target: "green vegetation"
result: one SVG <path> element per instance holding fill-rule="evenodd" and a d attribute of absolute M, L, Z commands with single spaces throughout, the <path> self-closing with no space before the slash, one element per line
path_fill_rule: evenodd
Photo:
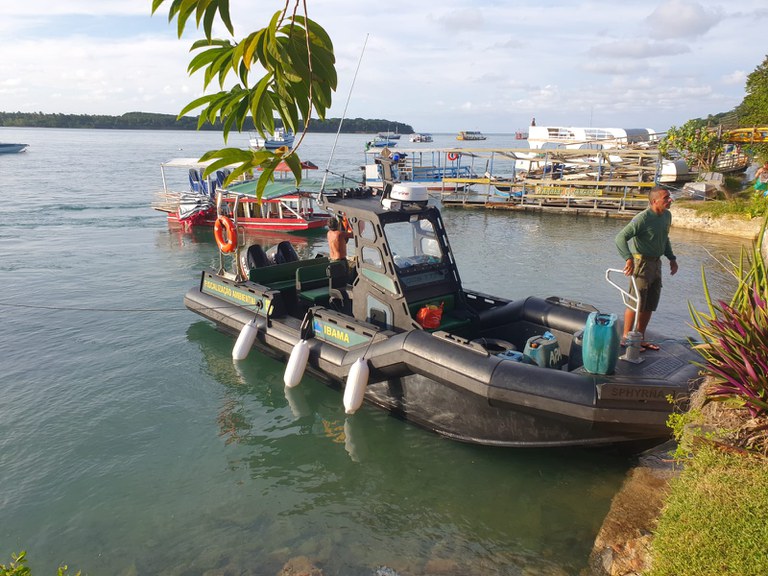
<path fill-rule="evenodd" d="M 705 404 L 700 408 L 670 417 L 670 425 L 679 444 L 675 456 L 685 464 L 679 477 L 671 482 L 671 490 L 655 531 L 652 547 L 651 569 L 645 576 L 755 576 L 768 574 L 768 469 L 765 458 L 768 453 L 768 364 L 765 353 L 768 348 L 768 267 L 762 257 L 762 241 L 768 222 L 768 216 L 750 252 L 743 250 L 738 262 L 730 260 L 724 265 L 739 283 L 729 302 L 712 302 L 703 270 L 702 279 L 708 309 L 705 313 L 690 308 L 693 325 L 703 342 L 698 347 L 704 360 L 701 365 L 708 377 L 703 389 Z M 713 399 L 722 402 L 720 412 L 714 411 Z"/>
<path fill-rule="evenodd" d="M 0 112 L 0 126 L 5 127 L 73 128 L 84 129 L 130 129 L 153 130 L 194 130 L 221 131 L 222 127 L 220 119 L 213 124 L 204 122 L 201 126 L 199 116 L 185 116 L 179 117 L 169 114 L 156 114 L 140 112 L 131 112 L 118 116 L 30 113 L 14 112 Z M 360 133 L 369 134 L 386 131 L 396 131 L 402 134 L 413 134 L 413 129 L 410 125 L 383 119 L 346 119 L 332 118 L 321 120 L 313 118 L 309 121 L 307 131 L 314 133 L 337 133 L 341 123 L 343 133 Z M 254 130 L 253 122 L 249 117 L 243 125 L 244 132 Z M 280 128 L 282 124 L 278 119 L 274 124 Z"/>
<path fill-rule="evenodd" d="M 718 156 L 723 150 L 723 140 L 717 133 L 702 126 L 700 120 L 690 120 L 679 128 L 673 126 L 668 130 L 666 136 L 659 144 L 659 150 L 665 157 L 669 157 L 672 150 L 678 151 L 692 168 L 702 171 L 710 171 L 714 169 Z"/>
<path fill-rule="evenodd" d="M 25 551 L 20 552 L 22 553 L 12 555 L 12 559 L 9 565 L 0 564 L 0 576 L 31 576 L 31 570 L 26 564 L 27 560 Z M 68 576 L 68 567 L 65 565 L 61 565 L 57 571 L 57 576 Z M 78 571 L 74 576 L 80 576 L 81 572 Z"/>
<path fill-rule="evenodd" d="M 768 55 L 763 61 L 747 78 L 745 89 L 746 95 L 735 111 L 738 117 L 740 126 L 747 127 L 768 125 Z M 752 147 L 762 161 L 768 160 L 768 144 L 759 144 Z"/>
<path fill-rule="evenodd" d="M 750 197 L 742 198 L 736 198 L 729 200 L 716 200 L 704 202 L 698 201 L 677 201 L 676 205 L 682 208 L 691 209 L 702 215 L 709 215 L 714 217 L 725 216 L 741 216 L 750 219 L 768 214 L 768 197 L 752 195 Z"/>
<path fill-rule="evenodd" d="M 322 121 L 331 105 L 337 81 L 333 44 L 326 31 L 308 17 L 307 3 L 299 0 L 285 2 L 283 9 L 273 14 L 266 26 L 235 40 L 228 0 L 172 0 L 168 9 L 169 22 L 175 19 L 179 38 L 192 18 L 198 29 L 202 28 L 205 38 L 192 43 L 191 51 L 195 53 L 188 66 L 188 73 L 203 72 L 203 89 L 217 81 L 220 91 L 194 99 L 180 112 L 180 116 L 200 108 L 199 124 L 221 122 L 225 140 L 232 129 L 243 130 L 247 119 L 251 118 L 255 129 L 265 137 L 275 129 L 275 117 L 279 118 L 285 128 L 294 132 L 305 132 L 313 113 Z M 302 175 L 299 156 L 287 147 L 281 147 L 276 150 L 244 151 L 236 147 L 210 151 L 203 155 L 202 160 L 216 160 L 205 170 L 208 174 L 229 165 L 235 165 L 227 181 L 258 168 L 262 171 L 257 183 L 256 191 L 259 196 L 268 182 L 274 179 L 274 170 L 282 162 L 287 163 L 298 183 Z M 218 17 L 231 38 L 221 39 L 212 37 L 213 23 Z M 156 12 L 167 0 L 152 0 L 152 14 Z M 263 72 L 262 77 L 251 78 L 258 71 Z M 227 91 L 225 85 L 232 85 Z"/>
<path fill-rule="evenodd" d="M 687 462 L 679 478 L 672 483 L 671 492 L 655 533 L 652 549 L 652 568 L 645 576 L 762 576 L 768 573 L 768 469 L 763 459 L 741 456 L 705 445 L 697 450 L 695 457 Z"/>
<path fill-rule="evenodd" d="M 702 269 L 702 280 L 708 311 L 704 312 L 698 311 L 689 305 L 693 325 L 703 343 L 696 347 L 706 361 L 700 365 L 713 381 L 709 391 L 709 398 L 717 400 L 735 400 L 742 403 L 754 417 L 768 411 L 768 332 L 768 271 L 762 256 L 762 240 L 768 221 L 767 217 L 750 254 L 743 248 L 739 262 L 729 261 L 730 271 L 738 281 L 738 286 L 730 302 L 712 302 L 705 274 Z"/>

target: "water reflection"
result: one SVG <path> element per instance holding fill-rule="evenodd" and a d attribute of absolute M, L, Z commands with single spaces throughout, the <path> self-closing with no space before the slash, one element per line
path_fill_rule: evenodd
<path fill-rule="evenodd" d="M 221 385 L 223 394 L 218 422 L 224 443 L 233 447 L 228 459 L 231 469 L 247 471 L 253 489 L 259 494 L 260 525 L 258 532 L 263 551 L 276 548 L 307 551 L 333 573 L 369 573 L 374 566 L 385 564 L 404 574 L 422 574 L 439 562 L 463 574 L 517 574 L 524 566 L 534 570 L 549 565 L 573 574 L 585 564 L 593 538 L 627 467 L 625 458 L 598 451 L 548 451 L 496 449 L 459 444 L 405 423 L 369 406 L 350 417 L 344 415 L 341 393 L 308 376 L 287 397 L 282 380 L 284 364 L 256 352 L 247 361 L 234 365 L 230 357 L 233 340 L 222 336 L 203 321 L 191 325 L 186 336 L 200 347 L 205 363 L 200 367 Z"/>

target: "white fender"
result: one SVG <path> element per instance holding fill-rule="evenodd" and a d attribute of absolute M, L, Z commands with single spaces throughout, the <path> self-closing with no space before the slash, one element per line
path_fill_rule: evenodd
<path fill-rule="evenodd" d="M 258 327 L 257 327 L 255 318 L 246 324 L 245 324 L 238 337 L 232 352 L 232 356 L 234 360 L 244 360 L 248 355 L 258 333 Z"/>
<path fill-rule="evenodd" d="M 348 375 L 344 391 L 343 402 L 346 414 L 354 414 L 362 404 L 370 370 L 367 361 L 362 358 L 358 358 L 353 364 Z"/>
<path fill-rule="evenodd" d="M 307 341 L 303 339 L 294 345 L 288 361 L 284 375 L 284 382 L 286 387 L 291 388 L 299 384 L 303 376 L 307 363 L 309 355 L 309 346 Z"/>

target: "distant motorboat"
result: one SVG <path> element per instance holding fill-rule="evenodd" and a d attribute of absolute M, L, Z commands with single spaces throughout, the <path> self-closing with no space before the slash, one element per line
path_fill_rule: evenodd
<path fill-rule="evenodd" d="M 433 138 L 431 134 L 427 133 L 418 133 L 411 136 L 410 139 L 411 142 L 433 142 Z"/>
<path fill-rule="evenodd" d="M 460 131 L 455 139 L 464 141 L 477 140 L 486 140 L 487 138 L 481 132 L 477 131 Z"/>
<path fill-rule="evenodd" d="M 264 148 L 270 150 L 276 149 L 282 146 L 292 147 L 294 142 L 295 136 L 292 131 L 287 131 L 283 128 L 277 128 L 274 132 L 271 138 L 265 138 L 258 134 L 252 135 L 249 140 L 249 144 L 252 149 L 257 149 Z"/>
<path fill-rule="evenodd" d="M 396 141 L 378 136 L 371 140 L 366 143 L 366 150 L 372 148 L 376 148 L 393 147 L 397 145 Z"/>
<path fill-rule="evenodd" d="M 0 154 L 18 153 L 25 151 L 29 144 L 9 143 L 0 143 Z"/>

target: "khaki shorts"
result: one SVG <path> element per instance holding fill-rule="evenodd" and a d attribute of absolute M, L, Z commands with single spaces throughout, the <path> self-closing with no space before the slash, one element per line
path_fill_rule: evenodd
<path fill-rule="evenodd" d="M 656 310 L 659 304 L 662 286 L 661 258 L 657 258 L 634 255 L 634 275 L 639 295 L 639 310 L 643 312 L 652 312 Z M 635 295 L 632 285 L 630 287 L 630 294 Z"/>

